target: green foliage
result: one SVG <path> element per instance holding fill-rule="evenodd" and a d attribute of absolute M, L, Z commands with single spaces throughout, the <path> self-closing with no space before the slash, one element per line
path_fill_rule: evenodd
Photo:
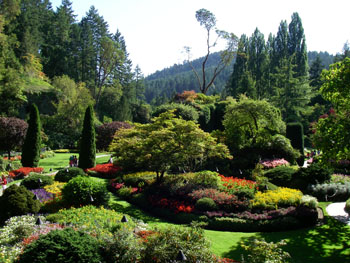
<path fill-rule="evenodd" d="M 20 119 L 11 117 L 9 118 L 4 117 L 0 117 L 0 150 L 7 151 L 9 159 L 10 157 L 10 152 L 14 150 L 21 150 L 22 143 L 23 143 L 28 126 L 28 124 L 24 121 Z"/>
<path fill-rule="evenodd" d="M 67 182 L 71 179 L 78 176 L 84 176 L 86 175 L 83 169 L 82 169 L 78 167 L 71 167 L 63 169 L 62 169 L 57 172 L 55 176 L 55 180 L 61 182 Z"/>
<path fill-rule="evenodd" d="M 217 210 L 218 207 L 217 206 L 213 199 L 206 197 L 199 199 L 196 201 L 195 208 L 199 210 L 200 211 L 213 211 Z"/>
<path fill-rule="evenodd" d="M 316 147 L 322 151 L 322 160 L 325 162 L 345 160 L 350 158 L 349 151 L 349 138 L 350 124 L 348 116 L 350 110 L 349 105 L 350 98 L 348 93 L 350 89 L 349 81 L 350 69 L 350 58 L 346 58 L 342 61 L 331 65 L 329 70 L 322 73 L 322 78 L 324 82 L 321 88 L 321 93 L 323 97 L 331 102 L 335 110 L 331 110 L 328 114 L 322 116 L 318 121 L 315 127 L 315 133 L 313 137 L 313 141 Z"/>
<path fill-rule="evenodd" d="M 296 172 L 295 169 L 294 169 L 290 167 L 280 166 L 272 169 L 268 170 L 264 173 L 264 176 L 268 178 L 269 182 L 270 182 L 279 186 L 285 186 L 285 187 L 289 186 L 293 178 L 293 174 Z"/>
<path fill-rule="evenodd" d="M 101 182 L 97 181 L 92 178 L 88 177 L 83 177 L 79 176 L 72 179 L 66 184 L 62 190 L 62 195 L 64 202 L 70 205 L 76 206 L 92 204 L 97 206 L 106 204 L 109 198 L 107 190 L 105 185 L 101 184 Z"/>
<path fill-rule="evenodd" d="M 349 198 L 346 202 L 345 207 L 344 209 L 346 213 L 350 214 L 350 200 Z"/>
<path fill-rule="evenodd" d="M 37 167 L 40 159 L 41 139 L 41 129 L 40 118 L 37 106 L 34 103 L 30 108 L 30 115 L 28 123 L 28 128 L 26 136 L 23 144 L 22 153 L 22 157 L 21 162 L 24 167 Z"/>
<path fill-rule="evenodd" d="M 80 143 L 79 166 L 80 168 L 85 169 L 95 167 L 96 163 L 96 141 L 95 137 L 94 118 L 94 114 L 92 106 L 89 106 L 86 110 L 84 120 L 84 124 Z"/>
<path fill-rule="evenodd" d="M 319 163 L 313 163 L 306 168 L 300 168 L 298 172 L 295 174 L 294 178 L 303 180 L 308 184 L 314 184 L 318 183 L 321 184 L 331 179 L 332 171 L 326 167 Z"/>
<path fill-rule="evenodd" d="M 301 154 L 302 158 L 298 159 L 298 163 L 301 167 L 303 165 L 304 161 L 304 136 L 303 127 L 301 123 L 288 123 L 286 129 L 286 136 L 291 142 L 291 146 L 292 144 L 293 148 L 298 149 Z"/>
<path fill-rule="evenodd" d="M 18 186 L 14 184 L 5 190 L 3 194 L 0 198 L 0 222 L 4 222 L 7 219 L 13 216 L 17 216 L 26 214 L 31 213 L 37 213 L 40 209 L 40 203 L 38 200 L 34 200 L 34 194 L 28 190 L 23 186 Z"/>
<path fill-rule="evenodd" d="M 34 189 L 43 188 L 44 186 L 53 184 L 53 178 L 50 176 L 32 173 L 30 173 L 29 176 L 25 177 L 21 183 L 21 185 L 25 186 L 28 189 Z"/>
<path fill-rule="evenodd" d="M 208 263 L 213 261 L 211 253 L 209 249 L 209 245 L 204 236 L 204 231 L 200 227 L 197 226 L 193 227 L 169 227 L 162 229 L 156 229 L 156 234 L 150 235 L 147 239 L 148 241 L 144 243 L 145 248 L 141 256 L 141 261 L 146 262 L 154 262 L 155 260 L 160 263 L 166 263 L 176 259 L 179 250 L 182 250 L 186 257 L 188 262 L 192 262 L 194 263 L 199 261 L 204 263 Z"/>
<path fill-rule="evenodd" d="M 334 201 L 343 202 L 349 198 L 350 198 L 350 183 L 341 184 L 337 183 L 326 183 L 322 184 L 310 185 L 307 190 L 310 195 L 317 197 L 318 200 L 325 201 Z"/>
<path fill-rule="evenodd" d="M 175 168 L 182 167 L 187 170 L 192 170 L 199 166 L 209 157 L 214 157 L 225 158 L 230 157 L 226 145 L 216 143 L 216 140 L 207 133 L 203 132 L 194 122 L 175 118 L 173 112 L 166 112 L 153 119 L 153 122 L 149 124 L 136 124 L 133 128 L 125 130 L 120 130 L 116 135 L 110 149 L 115 153 L 117 163 L 124 169 L 134 168 L 141 170 L 154 170 L 157 174 L 157 180 L 161 181 L 166 171 L 173 167 Z"/>
<path fill-rule="evenodd" d="M 136 239 L 134 234 L 131 230 L 124 227 L 122 227 L 113 233 L 113 237 L 105 241 L 104 248 L 104 257 L 107 263 L 118 263 L 137 262 L 142 252 L 141 243 Z"/>
<path fill-rule="evenodd" d="M 47 234 L 39 237 L 39 239 L 25 247 L 23 253 L 17 261 L 21 263 L 30 262 L 81 262 L 94 262 L 96 263 L 101 262 L 102 258 L 99 252 L 99 245 L 96 239 L 83 232 L 74 230 L 71 228 L 67 228 L 63 230 L 54 230 Z"/>
<path fill-rule="evenodd" d="M 232 151 L 236 151 L 248 146 L 256 145 L 257 143 L 261 143 L 271 141 L 273 135 L 278 134 L 283 134 L 285 131 L 285 125 L 281 117 L 279 110 L 266 101 L 264 100 L 252 100 L 242 95 L 239 100 L 231 104 L 227 107 L 223 123 L 225 128 L 225 133 L 227 137 L 227 141 L 229 146 Z"/>
<path fill-rule="evenodd" d="M 199 185 L 204 187 L 207 188 L 218 188 L 220 184 L 221 181 L 219 175 L 218 177 L 218 173 L 210 171 L 202 171 L 194 173 L 194 176 L 189 178 L 189 182 L 190 182 L 195 185 Z"/>
<path fill-rule="evenodd" d="M 109 145 L 110 145 L 117 130 L 124 128 L 129 128 L 132 126 L 128 123 L 124 122 L 119 122 L 115 121 L 117 122 L 106 123 L 102 125 L 97 127 L 96 132 L 97 136 L 96 137 L 96 148 L 101 151 L 102 150 L 108 150 Z"/>
<path fill-rule="evenodd" d="M 241 245 L 248 253 L 248 263 L 267 263 L 265 262 L 284 263 L 289 262 L 291 257 L 288 252 L 283 251 L 281 247 L 287 244 L 284 240 L 276 243 L 271 242 L 267 242 L 263 239 L 253 239 L 248 242 Z"/>
<path fill-rule="evenodd" d="M 199 117 L 198 113 L 194 107 L 184 104 L 173 103 L 169 104 L 164 104 L 156 108 L 156 109 L 153 113 L 153 117 L 157 117 L 162 113 L 166 112 L 170 110 L 173 110 L 174 114 L 175 114 L 176 118 L 181 118 L 188 121 L 192 121 L 197 122 Z"/>

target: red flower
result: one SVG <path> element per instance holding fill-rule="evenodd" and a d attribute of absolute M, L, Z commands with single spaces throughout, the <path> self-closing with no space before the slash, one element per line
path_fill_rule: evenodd
<path fill-rule="evenodd" d="M 110 175 L 112 175 L 116 173 L 121 170 L 121 168 L 111 163 L 106 163 L 108 164 L 99 164 L 92 168 L 86 169 L 89 171 L 93 171 L 97 172 L 101 174 Z"/>
<path fill-rule="evenodd" d="M 40 167 L 23 167 L 16 170 L 11 171 L 9 172 L 9 176 L 12 178 L 19 176 L 27 176 L 30 172 L 41 173 L 44 169 Z"/>

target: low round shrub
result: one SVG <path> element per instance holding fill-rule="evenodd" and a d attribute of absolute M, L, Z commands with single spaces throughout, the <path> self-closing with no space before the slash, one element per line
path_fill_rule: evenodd
<path fill-rule="evenodd" d="M 345 206 L 344 211 L 350 215 L 350 200 L 349 198 L 346 202 Z"/>
<path fill-rule="evenodd" d="M 350 198 L 350 183 L 341 184 L 339 183 L 329 183 L 331 184 L 324 183 L 326 184 L 321 184 L 311 185 L 308 187 L 307 192 L 311 195 L 317 197 L 318 200 L 323 201 L 336 201 L 343 202 Z"/>
<path fill-rule="evenodd" d="M 195 184 L 201 185 L 207 188 L 218 188 L 218 185 L 219 187 L 221 181 L 219 175 L 218 177 L 218 173 L 210 171 L 202 171 L 195 173 L 194 176 L 193 176 L 190 181 Z"/>
<path fill-rule="evenodd" d="M 30 213 L 35 213 L 39 212 L 41 206 L 39 201 L 34 199 L 34 194 L 23 186 L 18 186 L 14 184 L 5 190 L 3 194 L 0 198 L 0 223 L 4 222 L 7 219 L 13 216 L 18 216 Z"/>
<path fill-rule="evenodd" d="M 90 177 L 85 177 L 79 176 L 72 179 L 66 184 L 62 190 L 62 194 L 63 200 L 66 204 L 70 205 L 77 206 L 92 204 L 98 206 L 106 204 L 108 200 L 108 192 L 106 186 L 100 182 Z"/>
<path fill-rule="evenodd" d="M 200 211 L 213 211 L 217 209 L 217 206 L 215 202 L 210 198 L 205 197 L 198 200 L 197 201 L 194 207 Z"/>
<path fill-rule="evenodd" d="M 316 209 L 318 205 L 317 197 L 316 199 L 315 197 L 308 195 L 304 195 L 301 199 L 301 205 L 302 205 L 312 208 Z"/>
<path fill-rule="evenodd" d="M 329 169 L 324 167 L 319 163 L 312 163 L 311 165 L 306 168 L 300 168 L 298 172 L 294 174 L 294 179 L 300 179 L 304 180 L 307 184 L 321 184 L 331 179 L 332 171 Z"/>
<path fill-rule="evenodd" d="M 78 176 L 84 176 L 85 174 L 84 170 L 78 167 L 70 167 L 68 168 L 64 168 L 66 169 L 59 170 L 55 176 L 55 180 L 58 181 L 63 182 L 67 182 L 71 179 Z"/>
<path fill-rule="evenodd" d="M 269 170 L 264 173 L 264 176 L 268 178 L 269 182 L 279 186 L 288 186 L 292 179 L 295 172 L 294 168 L 282 166 L 279 166 L 275 168 Z"/>
<path fill-rule="evenodd" d="M 53 263 L 57 262 L 76 263 L 85 262 L 98 263 L 102 261 L 102 258 L 99 252 L 99 245 L 96 239 L 89 235 L 80 231 L 76 231 L 71 228 L 67 228 L 63 230 L 54 230 L 47 234 L 40 236 L 37 240 L 25 247 L 23 252 L 18 261 L 20 263 L 31 263 L 48 262 Z"/>
<path fill-rule="evenodd" d="M 35 173 L 30 173 L 28 177 L 24 178 L 22 182 L 21 181 L 21 185 L 25 186 L 28 189 L 33 190 L 31 189 L 36 189 L 43 188 L 44 186 L 53 184 L 53 178 L 50 176 L 43 175 Z"/>

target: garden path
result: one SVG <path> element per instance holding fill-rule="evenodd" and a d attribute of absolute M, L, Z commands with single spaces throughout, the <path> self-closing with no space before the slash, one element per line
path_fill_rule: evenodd
<path fill-rule="evenodd" d="M 349 225 L 350 225 L 350 218 L 344 210 L 345 206 L 345 202 L 336 202 L 338 203 L 333 203 L 327 206 L 326 210 L 329 215 L 340 221 Z"/>

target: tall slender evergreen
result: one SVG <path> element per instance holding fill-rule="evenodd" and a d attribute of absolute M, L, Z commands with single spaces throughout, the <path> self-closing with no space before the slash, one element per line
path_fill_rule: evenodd
<path fill-rule="evenodd" d="M 93 108 L 90 104 L 86 110 L 85 114 L 83 127 L 81 139 L 80 144 L 79 167 L 83 169 L 85 169 L 90 168 L 95 166 L 96 154 L 96 141 L 95 137 L 94 118 Z"/>
<path fill-rule="evenodd" d="M 30 117 L 28 123 L 28 128 L 24 143 L 22 149 L 22 158 L 21 160 L 23 167 L 37 167 L 40 159 L 41 136 L 41 126 L 39 112 L 37 107 L 34 103 L 30 107 Z"/>

